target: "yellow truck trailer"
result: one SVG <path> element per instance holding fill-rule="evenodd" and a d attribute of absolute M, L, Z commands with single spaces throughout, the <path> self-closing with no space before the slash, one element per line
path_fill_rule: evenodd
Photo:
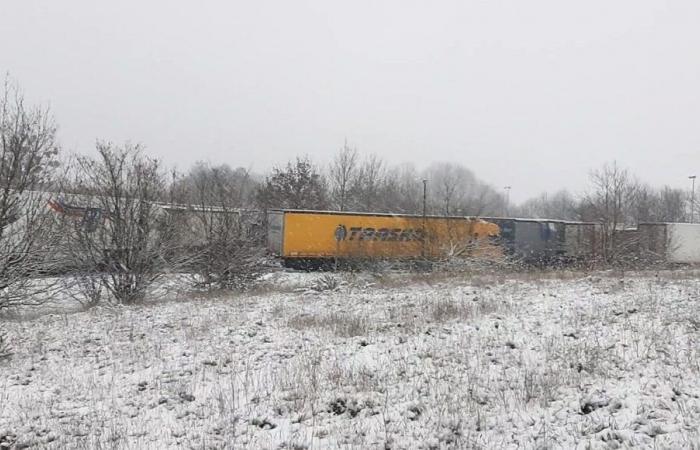
<path fill-rule="evenodd" d="M 269 210 L 267 214 L 267 239 L 269 252 L 282 258 L 287 266 L 314 265 L 325 261 L 375 259 L 439 259 L 449 257 L 473 257 L 493 259 L 502 256 L 502 251 L 496 240 L 500 234 L 498 225 L 477 218 L 340 212 L 297 210 Z"/>

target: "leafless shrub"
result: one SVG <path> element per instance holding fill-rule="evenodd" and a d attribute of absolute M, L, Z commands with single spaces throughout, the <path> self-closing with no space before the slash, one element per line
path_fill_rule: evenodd
<path fill-rule="evenodd" d="M 310 287 L 311 290 L 318 292 L 334 291 L 339 289 L 341 285 L 340 280 L 336 276 L 329 274 L 325 274 L 320 277 L 314 280 Z"/>
<path fill-rule="evenodd" d="M 90 271 L 90 276 L 85 278 L 86 282 L 76 286 L 87 289 L 85 296 L 94 298 L 96 279 L 118 303 L 127 304 L 142 300 L 154 282 L 161 278 L 167 270 L 178 266 L 182 253 L 176 238 L 173 218 L 158 205 L 166 195 L 166 181 L 158 161 L 144 156 L 139 146 L 126 145 L 120 148 L 108 143 L 97 143 L 98 158 L 77 157 L 75 169 L 75 186 L 86 194 L 74 200 L 84 202 L 83 208 L 93 214 L 84 216 L 90 218 L 91 223 L 75 222 L 65 249 L 75 266 Z"/>
<path fill-rule="evenodd" d="M 186 206 L 178 210 L 173 208 L 171 213 L 177 215 L 179 239 L 188 244 L 184 246 L 188 259 L 187 269 L 195 275 L 192 279 L 194 286 L 217 290 L 242 290 L 251 287 L 260 274 L 261 269 L 260 260 L 263 252 L 262 239 L 262 228 L 257 215 L 250 211 L 242 209 L 250 186 L 249 175 L 243 168 L 234 173 L 225 167 L 211 167 L 201 163 L 196 169 L 196 176 L 190 175 L 184 194 L 188 201 Z"/>
<path fill-rule="evenodd" d="M 245 290 L 251 288 L 256 282 L 262 270 L 259 260 L 261 249 L 242 236 L 226 238 L 230 233 L 240 233 L 229 229 L 228 231 L 208 232 L 205 242 L 195 247 L 186 250 L 188 257 L 187 269 L 193 272 L 192 282 L 195 287 L 218 291 L 227 290 Z"/>
<path fill-rule="evenodd" d="M 85 271 L 61 277 L 61 283 L 62 291 L 78 303 L 84 308 L 88 309 L 102 304 L 107 298 L 106 288 L 99 273 L 95 271 Z"/>

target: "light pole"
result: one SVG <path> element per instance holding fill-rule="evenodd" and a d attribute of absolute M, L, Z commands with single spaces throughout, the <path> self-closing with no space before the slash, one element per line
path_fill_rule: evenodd
<path fill-rule="evenodd" d="M 426 224 L 426 219 L 427 207 L 426 209 L 427 201 L 427 185 L 428 179 L 423 179 L 423 199 L 422 222 L 422 227 L 423 231 L 421 251 L 421 255 L 424 259 L 426 255 L 426 241 L 427 237 Z"/>
<path fill-rule="evenodd" d="M 427 193 L 427 184 L 428 180 L 427 179 L 423 179 L 422 181 L 423 185 L 423 204 L 422 213 L 424 220 L 426 216 Z"/>
<path fill-rule="evenodd" d="M 508 214 L 509 197 L 510 191 L 512 187 L 510 186 L 504 186 L 505 194 L 505 200 L 503 210 L 503 215 L 505 218 Z"/>
<path fill-rule="evenodd" d="M 692 176 L 687 177 L 692 180 L 690 210 L 690 223 L 694 223 L 694 206 L 695 202 L 694 198 L 695 184 L 696 175 L 692 175 Z"/>

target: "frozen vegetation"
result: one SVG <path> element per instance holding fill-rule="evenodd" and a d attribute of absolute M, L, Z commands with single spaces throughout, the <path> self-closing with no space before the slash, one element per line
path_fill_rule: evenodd
<path fill-rule="evenodd" d="M 299 274 L 281 272 L 267 275 L 263 286 L 251 294 L 235 296 L 180 296 L 126 308 L 100 308 L 9 320 L 6 329 L 15 354 L 0 365 L 0 446 L 23 448 L 214 448 L 425 448 L 699 448 L 700 404 L 700 303 L 700 283 L 691 276 L 672 274 L 581 274 L 490 276 Z"/>

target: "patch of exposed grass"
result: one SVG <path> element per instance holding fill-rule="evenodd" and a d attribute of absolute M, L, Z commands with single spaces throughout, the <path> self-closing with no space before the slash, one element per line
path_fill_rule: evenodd
<path fill-rule="evenodd" d="M 351 337 L 366 336 L 371 329 L 369 318 L 363 315 L 345 312 L 335 312 L 333 313 L 309 314 L 298 314 L 288 319 L 287 324 L 290 328 L 302 331 L 317 329 L 328 331 L 339 337 L 349 338 Z"/>

